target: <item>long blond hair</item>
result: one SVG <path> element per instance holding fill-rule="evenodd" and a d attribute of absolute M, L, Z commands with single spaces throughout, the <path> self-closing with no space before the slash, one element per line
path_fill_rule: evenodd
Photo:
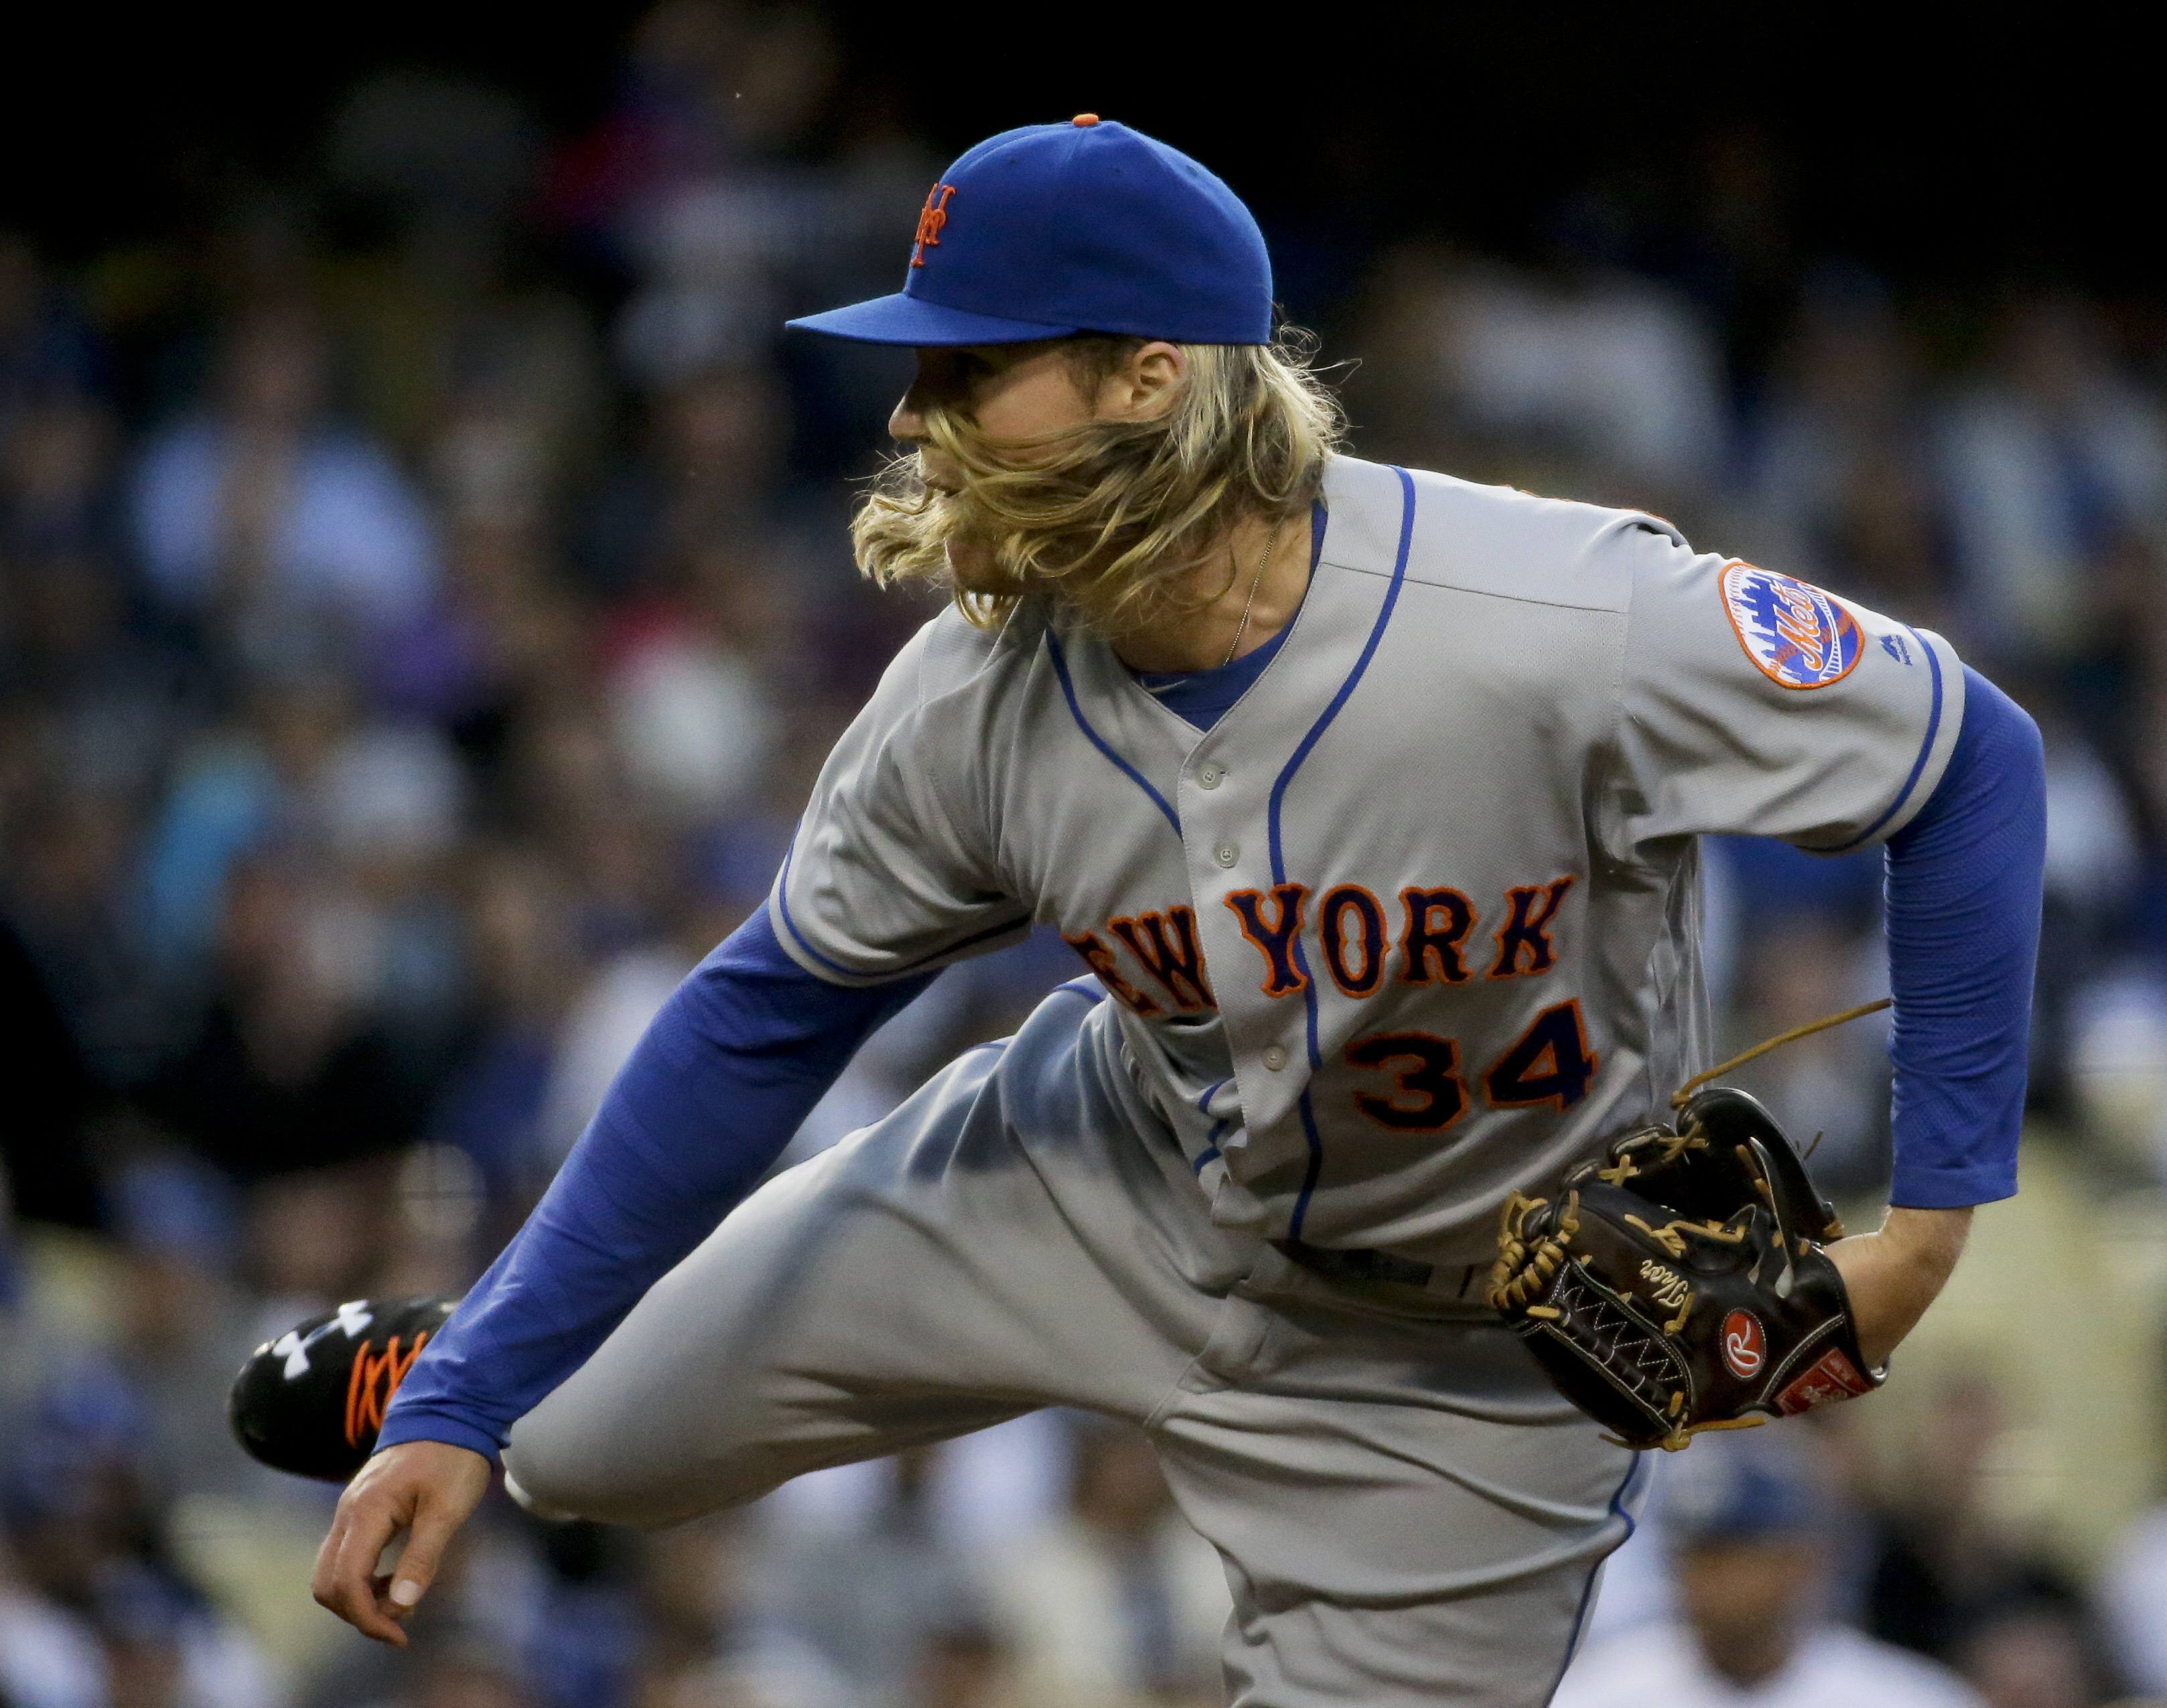
<path fill-rule="evenodd" d="M 1187 373 L 1172 403 L 1152 419 L 1099 421 L 1032 442 L 993 441 L 961 413 L 935 405 L 924 411 L 926 441 L 962 470 L 962 488 L 952 494 L 928 489 L 916 453 L 896 456 L 876 480 L 853 520 L 852 537 L 859 568 L 881 586 L 917 581 L 945 588 L 974 624 L 997 627 L 1023 595 L 1044 590 L 1093 632 L 1118 637 L 1209 603 L 1224 590 L 1198 584 L 1205 558 L 1243 516 L 1286 516 L 1314 499 L 1326 460 L 1343 441 L 1344 415 L 1314 368 L 1315 337 L 1288 328 L 1269 346 L 1183 345 Z M 1066 341 L 1079 385 L 1089 394 L 1147 340 L 1087 333 Z M 992 574 L 961 584 L 946 548 L 962 536 L 991 547 Z"/>

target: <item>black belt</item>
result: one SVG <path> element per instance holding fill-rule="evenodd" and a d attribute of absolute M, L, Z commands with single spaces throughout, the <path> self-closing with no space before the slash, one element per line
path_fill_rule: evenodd
<path fill-rule="evenodd" d="M 1292 1261 L 1328 1280 L 1341 1282 L 1387 1282 L 1426 1288 L 1434 1272 L 1434 1266 L 1376 1250 L 1319 1248 L 1298 1240 L 1288 1239 L 1270 1242 Z"/>

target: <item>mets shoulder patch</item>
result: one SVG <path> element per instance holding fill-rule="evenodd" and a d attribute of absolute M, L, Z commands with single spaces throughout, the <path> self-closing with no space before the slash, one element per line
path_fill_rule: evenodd
<path fill-rule="evenodd" d="M 1835 597 L 1808 583 L 1741 562 L 1733 562 L 1722 573 L 1721 591 L 1731 624 L 1746 653 L 1763 674 L 1784 688 L 1809 690 L 1841 680 L 1856 666 L 1862 650 L 1862 632 L 1852 613 Z"/>

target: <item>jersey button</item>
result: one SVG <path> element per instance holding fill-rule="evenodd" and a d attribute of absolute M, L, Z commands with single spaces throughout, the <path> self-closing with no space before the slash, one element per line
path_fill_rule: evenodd
<path fill-rule="evenodd" d="M 1277 1072 L 1284 1069 L 1288 1060 L 1288 1051 L 1276 1044 L 1266 1047 L 1262 1053 L 1261 1060 L 1268 1071 Z"/>
<path fill-rule="evenodd" d="M 1222 868 L 1231 868 L 1236 865 L 1239 857 L 1238 847 L 1232 842 L 1220 843 L 1214 850 L 1214 858 Z"/>
<path fill-rule="evenodd" d="M 1200 786 L 1207 791 L 1217 788 L 1224 780 L 1227 774 L 1224 767 L 1214 763 L 1208 763 L 1200 768 L 1197 775 L 1197 780 Z"/>

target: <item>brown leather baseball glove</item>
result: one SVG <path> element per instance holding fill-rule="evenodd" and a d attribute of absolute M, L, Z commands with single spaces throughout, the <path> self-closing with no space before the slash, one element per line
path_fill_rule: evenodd
<path fill-rule="evenodd" d="M 1842 1278 L 1820 1245 L 1843 1235 L 1834 1209 L 1814 1190 L 1803 1163 L 1767 1109 L 1744 1092 L 1714 1087 L 1685 1102 L 1676 1128 L 1649 1127 L 1613 1140 L 1603 1159 L 1569 1172 L 1555 1202 L 1514 1194 L 1505 1208 L 1488 1299 L 1520 1332 L 1561 1393 L 1632 1447 L 1683 1448 L 1700 1430 L 1745 1427 L 1871 1391 L 1886 1374 L 1864 1367 Z"/>

